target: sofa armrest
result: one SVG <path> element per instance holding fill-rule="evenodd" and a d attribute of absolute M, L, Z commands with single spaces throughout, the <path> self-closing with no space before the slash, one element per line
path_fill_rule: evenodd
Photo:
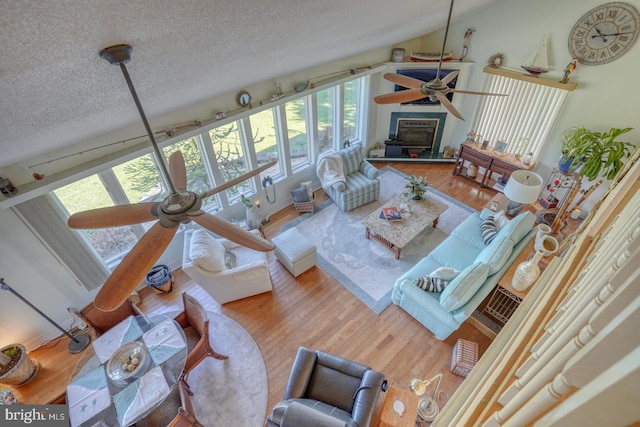
<path fill-rule="evenodd" d="M 360 387 L 356 393 L 354 400 L 352 411 L 352 418 L 359 426 L 369 425 L 380 393 L 382 384 L 384 380 L 384 375 L 381 373 L 373 370 L 369 370 L 364 373 Z"/>
<path fill-rule="evenodd" d="M 299 398 L 303 397 L 304 392 L 307 388 L 308 383 L 314 368 L 317 356 L 316 353 L 304 347 L 300 347 L 295 358 L 284 395 L 283 400 L 294 398 Z"/>
<path fill-rule="evenodd" d="M 378 169 L 369 162 L 365 160 L 363 160 L 360 165 L 360 172 L 364 174 L 367 178 L 371 179 L 375 179 L 378 177 L 379 171 Z"/>

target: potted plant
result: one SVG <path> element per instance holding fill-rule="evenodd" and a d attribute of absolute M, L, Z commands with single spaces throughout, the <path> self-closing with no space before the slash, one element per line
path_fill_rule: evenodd
<path fill-rule="evenodd" d="M 592 181 L 601 174 L 608 179 L 613 179 L 624 164 L 624 160 L 629 156 L 632 145 L 628 142 L 616 141 L 619 136 L 633 129 L 628 127 L 623 129 L 611 128 L 608 132 L 602 133 L 593 131 L 581 126 L 565 130 L 562 135 L 562 154 L 558 167 L 562 172 L 566 173 L 581 167 L 579 174 Z"/>
<path fill-rule="evenodd" d="M 19 386 L 26 383 L 35 377 L 39 366 L 34 361 L 30 359 L 24 346 L 20 344 L 11 344 L 0 349 L 0 383 Z"/>
<path fill-rule="evenodd" d="M 421 200 L 426 192 L 427 186 L 429 185 L 424 177 L 409 176 L 404 178 L 409 182 L 405 186 L 408 190 L 403 194 L 407 197 L 412 200 Z"/>

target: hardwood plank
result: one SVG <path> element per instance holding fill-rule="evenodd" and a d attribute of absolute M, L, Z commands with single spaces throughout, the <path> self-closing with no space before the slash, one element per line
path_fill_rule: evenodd
<path fill-rule="evenodd" d="M 271 292 L 232 302 L 221 306 L 180 270 L 174 272 L 176 284 L 172 293 L 159 295 L 149 288 L 142 289 L 140 308 L 147 314 L 181 310 L 182 304 L 180 294 L 184 291 L 196 296 L 208 310 L 222 313 L 238 322 L 251 334 L 262 351 L 267 369 L 269 385 L 268 410 L 282 398 L 294 356 L 299 346 L 325 350 L 366 364 L 384 373 L 389 383 L 405 390 L 413 377 L 428 378 L 443 372 L 441 388 L 450 397 L 464 379 L 449 372 L 452 348 L 459 337 L 479 343 L 481 355 L 492 341 L 471 325 L 466 323 L 445 341 L 440 341 L 408 314 L 393 304 L 379 315 L 375 314 L 327 273 L 317 266 L 294 279 L 270 252 L 268 259 L 274 288 Z M 408 174 L 425 176 L 434 188 L 455 198 L 476 209 L 480 209 L 496 194 L 495 190 L 483 188 L 464 178 L 452 176 L 453 164 L 376 163 L 376 167 L 380 168 L 388 164 Z M 270 222 L 263 228 L 268 239 L 276 236 L 282 226 L 299 216 L 293 205 L 271 216 Z M 45 353 L 50 353 L 50 357 L 62 360 L 69 355 L 55 346 L 49 350 L 38 350 L 40 361 Z M 28 401 L 34 403 L 48 401 L 43 397 L 32 393 Z M 65 387 L 69 377 L 61 372 L 58 387 Z M 319 203 L 328 198 L 321 189 L 315 193 Z M 384 400 L 383 395 L 378 403 L 375 418 L 379 418 Z"/>

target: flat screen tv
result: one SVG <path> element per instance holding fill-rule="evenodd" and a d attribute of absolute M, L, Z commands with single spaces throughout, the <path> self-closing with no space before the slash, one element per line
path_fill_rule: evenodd
<path fill-rule="evenodd" d="M 436 77 L 437 69 L 408 69 L 404 70 L 397 70 L 397 74 L 403 75 L 427 82 L 432 80 Z M 403 103 L 404 104 L 429 105 L 437 105 L 441 103 L 438 100 L 432 101 L 427 97 L 421 99 Z M 445 78 L 443 77 L 455 70 L 442 69 L 440 73 L 440 79 Z M 454 90 L 456 85 L 458 76 L 450 82 L 447 86 Z M 395 91 L 407 90 L 403 86 L 395 85 Z M 446 94 L 446 96 L 451 102 L 453 98 L 453 93 Z"/>

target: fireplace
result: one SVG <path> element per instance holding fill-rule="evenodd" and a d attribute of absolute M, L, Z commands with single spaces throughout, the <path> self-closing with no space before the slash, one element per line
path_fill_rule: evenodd
<path fill-rule="evenodd" d="M 389 139 L 386 143 L 386 157 L 413 157 L 426 156 L 430 157 L 438 154 L 443 130 L 446 117 L 446 113 L 392 113 L 391 118 L 389 134 Z"/>

